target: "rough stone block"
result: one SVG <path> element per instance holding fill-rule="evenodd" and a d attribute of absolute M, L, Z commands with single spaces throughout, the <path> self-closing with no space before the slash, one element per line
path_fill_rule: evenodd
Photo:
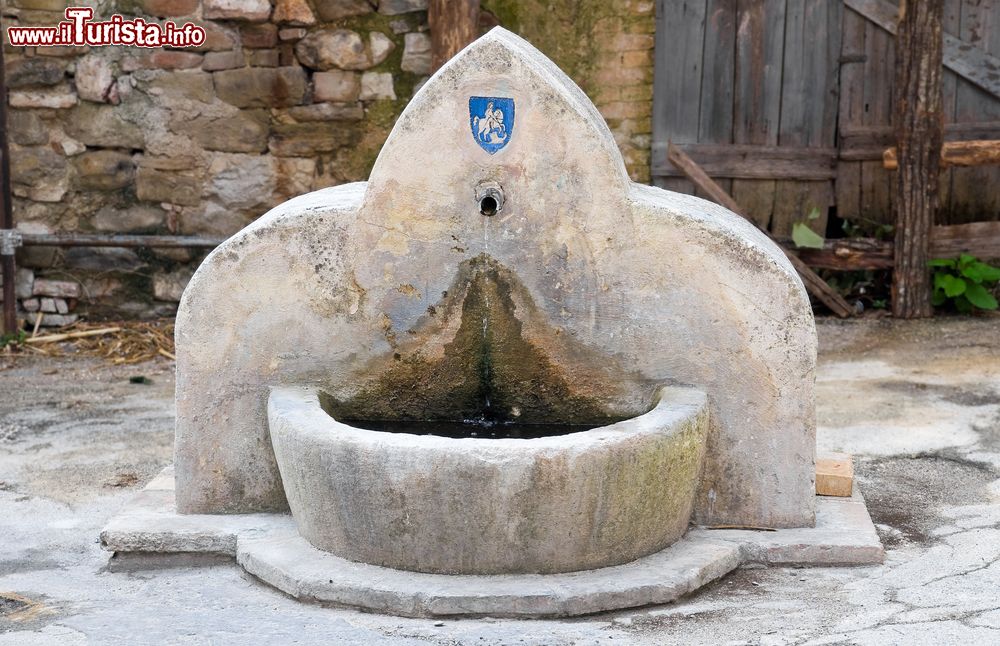
<path fill-rule="evenodd" d="M 61 327 L 73 324 L 78 320 L 78 314 L 65 314 L 45 313 L 41 312 L 33 313 L 28 312 L 25 318 L 30 325 L 34 325 L 41 318 L 40 327 Z"/>
<path fill-rule="evenodd" d="M 140 149 L 145 148 L 145 136 L 142 128 L 124 118 L 126 114 L 122 107 L 114 107 L 85 102 L 66 115 L 65 122 L 67 131 L 72 137 L 89 146 Z"/>
<path fill-rule="evenodd" d="M 94 54 L 90 54 L 82 58 L 77 62 L 74 79 L 77 92 L 81 99 L 94 102 L 115 104 L 120 103 L 117 88 L 110 61 L 105 57 Z"/>
<path fill-rule="evenodd" d="M 203 21 L 199 23 L 206 31 L 206 40 L 202 45 L 192 48 L 192 51 L 203 52 L 229 51 L 235 47 L 238 40 L 238 36 L 237 31 L 230 26 L 207 21 Z"/>
<path fill-rule="evenodd" d="M 240 37 L 242 45 L 246 49 L 270 48 L 275 47 L 278 41 L 277 28 L 274 24 L 256 24 L 254 25 L 248 25 L 240 28 Z"/>
<path fill-rule="evenodd" d="M 153 69 L 176 70 L 199 68 L 203 62 L 203 54 L 188 51 L 168 50 L 155 50 L 157 51 L 144 52 L 128 56 L 121 63 L 123 71 L 130 72 L 142 69 Z"/>
<path fill-rule="evenodd" d="M 203 70 L 188 70 L 168 72 L 155 72 L 151 80 L 140 82 L 138 86 L 161 101 L 173 101 L 177 99 L 187 99 L 204 103 L 211 103 L 214 99 L 215 94 L 212 76 Z"/>
<path fill-rule="evenodd" d="M 283 28 L 278 31 L 279 40 L 284 41 L 296 41 L 301 39 L 307 34 L 307 30 L 303 28 Z"/>
<path fill-rule="evenodd" d="M 169 273 L 160 272 L 153 275 L 153 293 L 156 300 L 171 302 L 179 302 L 184 290 L 192 275 L 193 271 L 187 268 L 183 268 Z"/>
<path fill-rule="evenodd" d="M 295 51 L 299 61 L 307 67 L 318 70 L 327 70 L 333 68 L 352 70 L 363 70 L 374 66 L 372 54 L 359 33 L 348 29 L 322 29 L 313 31 L 295 45 Z"/>
<path fill-rule="evenodd" d="M 171 123 L 170 127 L 172 131 L 189 136 L 203 148 L 207 150 L 226 152 L 262 152 L 266 150 L 269 131 L 269 120 L 267 112 L 262 109 L 244 109 L 231 114 L 216 116 L 201 115 L 193 119 L 179 119 Z"/>
<path fill-rule="evenodd" d="M 269 150 L 273 155 L 294 157 L 301 156 L 312 156 L 320 153 L 331 152 L 343 147 L 351 145 L 356 141 L 357 133 L 334 122 L 326 123 L 308 122 L 310 123 L 278 124 L 273 129 L 269 144 Z"/>
<path fill-rule="evenodd" d="M 80 287 L 79 283 L 71 281 L 50 280 L 39 278 L 34 281 L 32 292 L 34 296 L 64 298 L 71 298 L 76 299 L 80 297 Z"/>
<path fill-rule="evenodd" d="M 50 297 L 44 297 L 39 299 L 39 311 L 46 313 L 57 313 L 56 303 L 54 299 Z"/>
<path fill-rule="evenodd" d="M 417 11 L 425 11 L 428 7 L 428 0 L 380 0 L 378 4 L 378 12 L 387 15 L 395 15 Z"/>
<path fill-rule="evenodd" d="M 362 75 L 361 82 L 360 99 L 364 101 L 377 100 L 393 100 L 397 99 L 394 89 L 392 74 L 387 72 L 366 72 Z"/>
<path fill-rule="evenodd" d="M 78 98 L 69 86 L 59 86 L 46 89 L 36 89 L 19 90 L 9 92 L 9 103 L 12 108 L 39 108 L 62 109 L 73 108 L 78 102 Z"/>
<path fill-rule="evenodd" d="M 56 184 L 64 178 L 67 165 L 66 159 L 47 146 L 12 148 L 10 164 L 11 181 L 15 189 L 22 187 L 26 189 L 38 189 L 46 185 Z"/>
<path fill-rule="evenodd" d="M 271 3 L 267 0 L 203 0 L 203 16 L 207 19 L 239 20 L 251 22 L 262 22 L 267 21 L 271 13 Z"/>
<path fill-rule="evenodd" d="M 290 108 L 287 114 L 299 122 L 322 121 L 357 121 L 364 118 L 364 111 L 361 102 L 350 102 L 346 103 L 320 103 Z"/>
<path fill-rule="evenodd" d="M 40 311 L 41 307 L 41 300 L 38 298 L 29 298 L 21 300 L 21 307 L 27 312 L 36 312 Z M 2 296 L 0 296 L 0 300 L 2 300 Z"/>
<path fill-rule="evenodd" d="M 199 0 L 131 0 L 134 4 L 135 8 L 139 9 L 146 14 L 158 17 L 175 17 L 188 16 L 194 13 L 199 4 Z"/>
<path fill-rule="evenodd" d="M 429 35 L 425 33 L 407 33 L 404 37 L 404 51 L 401 64 L 401 69 L 412 73 L 425 75 L 430 73 L 433 67 L 432 62 L 431 40 Z"/>
<path fill-rule="evenodd" d="M 306 26 L 316 24 L 316 18 L 306 0 L 276 0 L 272 21 L 279 24 L 285 24 Z"/>
<path fill-rule="evenodd" d="M 50 86 L 57 85 L 63 81 L 65 70 L 65 64 L 57 60 L 35 57 L 8 60 L 5 65 L 6 85 L 10 89 L 34 86 Z"/>
<path fill-rule="evenodd" d="M 52 267 L 60 256 L 60 248 L 51 246 L 22 246 L 17 250 L 16 259 L 19 270 L 29 271 L 28 267 L 42 269 Z M 53 232 L 51 226 L 43 222 L 31 221 L 21 221 L 16 223 L 16 228 L 23 233 L 49 234 Z M 31 290 L 29 284 L 28 296 Z"/>
<path fill-rule="evenodd" d="M 313 75 L 314 91 L 313 95 L 315 101 L 331 101 L 346 102 L 358 100 L 361 88 L 360 75 L 354 72 L 335 70 L 324 72 L 318 72 Z"/>
<path fill-rule="evenodd" d="M 98 272 L 121 272 L 136 271 L 144 268 L 145 264 L 132 249 L 108 247 L 75 247 L 67 250 L 64 257 L 64 265 L 71 269 Z"/>
<path fill-rule="evenodd" d="M 207 172 L 209 179 L 205 188 L 205 194 L 218 204 L 224 207 L 236 210 L 259 208 L 268 206 L 272 203 L 276 180 L 275 159 L 265 155 L 219 154 L 212 161 Z"/>
<path fill-rule="evenodd" d="M 255 67 L 266 67 L 275 68 L 279 66 L 280 62 L 280 55 L 278 49 L 259 49 L 255 50 L 250 50 L 248 54 L 248 64 Z"/>
<path fill-rule="evenodd" d="M 209 72 L 219 71 L 243 67 L 246 65 L 246 57 L 244 52 L 233 50 L 234 51 L 214 52 L 206 53 L 202 66 L 203 70 Z"/>
<path fill-rule="evenodd" d="M 395 43 L 386 35 L 377 31 L 373 31 L 369 33 L 369 50 L 371 57 L 372 66 L 378 65 L 387 59 L 389 55 L 395 47 Z"/>
<path fill-rule="evenodd" d="M 15 272 L 14 285 L 15 283 L 15 297 L 19 299 L 25 299 L 33 296 L 33 287 L 35 280 L 35 273 L 30 269 L 22 267 L 18 267 Z M 0 286 L 4 285 L 2 275 L 0 277 Z"/>
<path fill-rule="evenodd" d="M 287 107 L 301 103 L 306 89 L 306 73 L 301 67 L 281 67 L 277 68 L 248 68 L 214 72 L 216 90 L 220 99 L 237 107 Z"/>
<path fill-rule="evenodd" d="M 314 0 L 313 4 L 320 19 L 325 22 L 338 20 L 347 17 L 367 14 L 373 12 L 375 3 L 368 0 Z"/>
<path fill-rule="evenodd" d="M 166 171 L 147 167 L 140 165 L 136 175 L 136 187 L 137 197 L 142 200 L 160 203 L 170 203 L 189 206 L 197 206 L 201 199 L 201 180 L 191 173 Z"/>
<path fill-rule="evenodd" d="M 158 206 L 144 205 L 136 205 L 126 208 L 117 208 L 113 206 L 102 207 L 91 219 L 91 224 L 95 230 L 102 232 L 131 233 L 150 232 L 162 227 L 166 219 L 166 212 Z"/>
<path fill-rule="evenodd" d="M 48 143 L 49 139 L 48 130 L 36 114 L 29 110 L 11 110 L 8 114 L 8 132 L 11 142 L 21 145 L 40 145 Z"/>
<path fill-rule="evenodd" d="M 77 185 L 82 189 L 108 191 L 121 189 L 131 184 L 134 178 L 135 166 L 130 155 L 112 150 L 100 150 L 81 154 L 72 161 L 77 174 Z"/>

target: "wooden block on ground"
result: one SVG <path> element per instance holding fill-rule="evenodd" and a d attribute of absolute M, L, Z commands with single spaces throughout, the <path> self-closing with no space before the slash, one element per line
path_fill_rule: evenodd
<path fill-rule="evenodd" d="M 831 453 L 816 457 L 816 495 L 847 497 L 852 496 L 853 482 L 853 460 L 851 454 Z"/>

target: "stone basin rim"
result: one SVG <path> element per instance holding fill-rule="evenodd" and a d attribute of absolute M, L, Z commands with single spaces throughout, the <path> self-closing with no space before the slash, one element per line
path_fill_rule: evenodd
<path fill-rule="evenodd" d="M 287 410 L 285 414 L 306 416 L 297 427 L 300 433 L 323 433 L 320 437 L 329 440 L 331 435 L 362 444 L 412 449 L 428 449 L 457 448 L 464 452 L 474 444 L 505 449 L 562 449 L 620 439 L 626 434 L 636 436 L 663 434 L 665 428 L 676 434 L 682 430 L 682 423 L 692 412 L 707 405 L 707 396 L 695 388 L 684 386 L 660 386 L 656 388 L 653 406 L 648 411 L 619 421 L 589 429 L 556 435 L 531 438 L 447 437 L 430 434 L 380 431 L 361 428 L 338 420 L 323 408 L 319 398 L 320 388 L 312 386 L 274 386 L 270 388 L 269 407 L 276 398 L 294 405 L 294 413 Z"/>

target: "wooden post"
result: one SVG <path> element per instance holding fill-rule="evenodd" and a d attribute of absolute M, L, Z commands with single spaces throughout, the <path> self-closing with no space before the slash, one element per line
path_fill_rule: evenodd
<path fill-rule="evenodd" d="M 898 170 L 894 203 L 895 219 L 894 269 L 892 291 L 892 309 L 895 316 L 903 318 L 927 317 L 932 315 L 930 271 L 928 267 L 930 235 L 937 204 L 938 180 L 943 137 L 942 82 L 943 37 L 942 32 L 943 0 L 900 0 L 899 16 L 895 52 L 894 114 L 898 156 Z"/>
<path fill-rule="evenodd" d="M 9 151 L 7 131 L 7 95 L 2 36 L 0 36 L 0 230 L 12 231 L 14 227 L 10 175 Z M 3 278 L 3 331 L 12 335 L 17 327 L 15 304 L 15 258 L 12 248 L 9 253 L 0 253 L 0 274 Z"/>
<path fill-rule="evenodd" d="M 433 69 L 436 70 L 467 45 L 477 38 L 480 8 L 480 0 L 430 0 L 428 6 L 428 19 L 432 44 Z"/>

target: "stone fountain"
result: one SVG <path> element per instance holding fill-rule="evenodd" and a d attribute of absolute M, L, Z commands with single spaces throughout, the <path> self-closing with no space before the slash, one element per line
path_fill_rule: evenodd
<path fill-rule="evenodd" d="M 707 201 L 630 182 L 610 130 L 581 90 L 531 45 L 499 27 L 464 50 L 429 79 L 400 117 L 366 182 L 330 188 L 289 200 L 228 240 L 207 258 L 186 289 L 177 320 L 177 420 L 175 462 L 102 532 L 103 545 L 114 552 L 224 552 L 262 580 L 298 598 L 405 615 L 565 616 L 671 601 L 747 562 L 774 564 L 861 564 L 881 561 L 883 551 L 861 498 L 817 498 L 814 484 L 816 335 L 808 296 L 781 250 L 745 220 Z"/>

